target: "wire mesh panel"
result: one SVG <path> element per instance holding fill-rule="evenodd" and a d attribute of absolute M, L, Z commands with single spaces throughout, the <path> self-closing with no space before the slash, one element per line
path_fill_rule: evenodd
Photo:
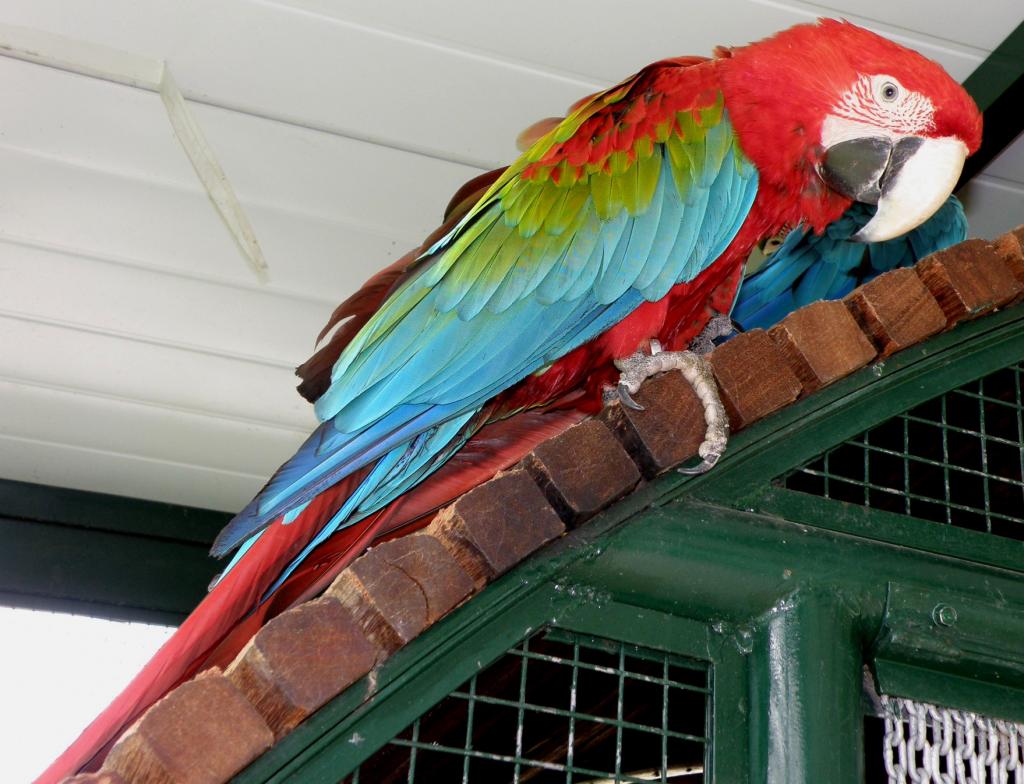
<path fill-rule="evenodd" d="M 1024 364 L 1018 363 L 926 402 L 857 435 L 779 480 L 785 488 L 1024 541 Z"/>
<path fill-rule="evenodd" d="M 707 665 L 622 643 L 552 630 L 530 637 L 445 698 L 367 760 L 347 781 L 435 784 L 518 782 L 569 782 L 593 784 L 616 782 L 676 782 L 687 784 L 702 782 L 709 723 L 708 674 Z"/>
<path fill-rule="evenodd" d="M 931 784 L 1024 784 L 1024 725 L 994 719 L 970 712 L 960 711 L 905 699 L 882 696 L 885 732 L 882 742 L 882 755 L 889 784 Z"/>

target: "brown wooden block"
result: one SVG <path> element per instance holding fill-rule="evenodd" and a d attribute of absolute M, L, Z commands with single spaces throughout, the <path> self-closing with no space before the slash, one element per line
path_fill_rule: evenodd
<path fill-rule="evenodd" d="M 977 261 L 982 275 L 993 294 L 996 306 L 1002 308 L 1020 302 L 1024 297 L 1024 280 L 1019 279 L 1016 273 L 992 243 L 985 243 L 984 252 L 979 255 Z"/>
<path fill-rule="evenodd" d="M 417 533 L 389 541 L 372 548 L 341 573 L 327 593 L 352 610 L 367 635 L 389 653 L 403 646 L 471 595 L 475 588 L 474 581 L 439 541 L 429 535 Z"/>
<path fill-rule="evenodd" d="M 808 393 L 816 390 L 846 376 L 870 362 L 876 355 L 876 351 L 841 301 L 817 301 L 790 314 L 781 322 L 770 329 L 769 334 L 785 356 L 790 366 Z"/>
<path fill-rule="evenodd" d="M 992 245 L 982 240 L 971 239 L 930 255 L 916 265 L 917 272 L 942 309 L 950 326 L 962 320 L 976 317 L 1017 299 L 1023 290 L 1021 285 Z"/>
<path fill-rule="evenodd" d="M 103 769 L 115 772 L 127 781 L 151 784 L 221 784 L 243 768 L 273 744 L 274 735 L 253 707 L 236 687 L 215 668 L 178 687 L 150 708 L 116 743 L 106 758 Z"/>
<path fill-rule="evenodd" d="M 325 598 L 304 603 L 285 612 L 273 619 L 256 634 L 226 671 L 226 677 L 242 691 L 278 737 L 287 733 L 314 711 L 368 672 L 376 662 L 379 651 L 366 637 L 349 611 L 333 599 Z"/>
<path fill-rule="evenodd" d="M 801 393 L 801 384 L 789 366 L 784 355 L 764 330 L 756 329 L 741 334 L 718 347 L 708 357 L 718 384 L 720 395 L 728 413 L 732 430 L 740 429 L 794 401 Z"/>
<path fill-rule="evenodd" d="M 630 491 L 640 479 L 640 473 L 627 452 L 601 420 L 586 420 L 541 444 L 523 460 L 523 466 L 530 474 L 567 525 L 574 525 L 587 519 Z"/>
<path fill-rule="evenodd" d="M 118 774 L 112 771 L 102 771 L 91 773 L 84 773 L 71 777 L 63 779 L 61 784 L 126 784 L 125 780 Z"/>
<path fill-rule="evenodd" d="M 351 611 L 358 625 L 369 640 L 381 650 L 384 656 L 389 656 L 404 645 L 403 637 L 388 622 L 384 614 L 377 606 L 377 599 L 387 606 L 393 616 L 404 619 L 419 618 L 424 615 L 425 602 L 414 581 L 400 570 L 377 559 L 371 559 L 368 565 L 362 564 L 363 556 L 339 574 L 326 593 Z M 357 577 L 354 569 L 358 564 L 368 583 L 366 585 Z"/>
<path fill-rule="evenodd" d="M 599 416 L 620 441 L 648 479 L 693 457 L 703 439 L 706 427 L 703 408 L 689 384 L 679 372 L 668 372 L 647 380 L 633 398 L 645 408 L 638 411 L 616 404 L 605 407 Z"/>
<path fill-rule="evenodd" d="M 479 586 L 508 570 L 544 544 L 564 533 L 564 524 L 543 494 L 525 470 L 518 469 L 500 475 L 469 492 L 439 514 L 426 530 L 443 544 Z"/>
<path fill-rule="evenodd" d="M 1024 225 L 1021 225 L 996 239 L 993 243 L 994 249 L 1019 283 L 1024 287 Z"/>
<path fill-rule="evenodd" d="M 844 302 L 862 329 L 872 341 L 882 357 L 917 343 L 942 330 L 946 325 L 946 316 L 913 268 L 900 268 L 885 273 L 856 289 L 844 298 Z"/>

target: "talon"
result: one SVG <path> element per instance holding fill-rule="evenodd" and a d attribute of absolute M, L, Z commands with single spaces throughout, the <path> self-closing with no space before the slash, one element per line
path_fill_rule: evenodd
<path fill-rule="evenodd" d="M 617 386 L 616 390 L 618 398 L 623 405 L 633 410 L 640 411 L 645 410 L 644 406 L 636 402 L 633 398 L 627 384 L 621 381 Z"/>
<path fill-rule="evenodd" d="M 656 339 L 652 338 L 649 342 L 649 348 L 651 356 L 655 356 L 659 354 L 663 351 L 661 343 Z"/>
<path fill-rule="evenodd" d="M 686 475 L 699 475 L 707 472 L 716 465 L 721 456 L 718 453 L 704 458 L 699 465 L 689 468 L 681 467 L 677 469 L 678 473 Z"/>

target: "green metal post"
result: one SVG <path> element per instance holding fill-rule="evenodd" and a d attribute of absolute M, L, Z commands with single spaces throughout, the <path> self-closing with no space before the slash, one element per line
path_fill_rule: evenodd
<path fill-rule="evenodd" d="M 863 659 L 853 615 L 842 603 L 829 597 L 797 594 L 781 603 L 768 614 L 751 657 L 751 745 L 753 780 L 776 784 L 809 784 L 816 781 L 834 784 L 858 784 L 863 781 L 861 696 Z"/>

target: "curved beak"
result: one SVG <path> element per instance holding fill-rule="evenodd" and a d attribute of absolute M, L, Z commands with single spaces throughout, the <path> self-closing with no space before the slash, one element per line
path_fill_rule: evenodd
<path fill-rule="evenodd" d="M 882 242 L 904 234 L 926 221 L 947 200 L 958 180 L 968 153 L 966 145 L 955 137 L 931 138 L 908 136 L 894 141 L 884 137 L 868 137 L 852 139 L 835 144 L 826 151 L 819 173 L 830 188 L 853 200 L 877 205 L 876 214 L 852 239 L 863 242 Z"/>

